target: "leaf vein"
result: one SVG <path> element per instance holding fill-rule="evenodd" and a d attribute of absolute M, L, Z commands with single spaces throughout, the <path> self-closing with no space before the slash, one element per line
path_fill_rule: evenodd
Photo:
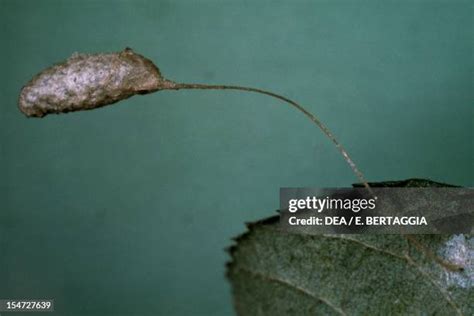
<path fill-rule="evenodd" d="M 303 287 L 297 285 L 285 279 L 274 276 L 263 274 L 264 273 L 254 271 L 248 268 L 242 267 L 236 268 L 241 271 L 263 279 L 267 281 L 274 282 L 290 288 L 322 302 L 328 306 L 340 315 L 348 316 L 342 309 L 338 307 L 326 298 L 320 296 Z"/>
<path fill-rule="evenodd" d="M 323 234 L 324 237 L 351 241 L 355 243 L 376 251 L 391 255 L 395 257 L 403 260 L 407 262 L 408 264 L 413 266 L 417 272 L 421 274 L 424 277 L 421 279 L 426 279 L 435 286 L 451 307 L 455 310 L 458 315 L 464 315 L 459 308 L 450 296 L 448 292 L 444 289 L 427 273 L 409 256 L 406 254 L 405 256 L 401 256 L 395 253 L 375 247 L 375 246 L 368 244 L 356 239 L 345 237 L 335 235 Z"/>

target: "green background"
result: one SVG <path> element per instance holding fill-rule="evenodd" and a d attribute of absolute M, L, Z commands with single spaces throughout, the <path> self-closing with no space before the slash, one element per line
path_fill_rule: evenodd
<path fill-rule="evenodd" d="M 472 7 L 468 1 L 363 1 L 1 1 L 0 207 L 0 298 L 55 298 L 57 315 L 232 315 L 231 290 L 225 278 L 225 263 L 228 258 L 224 248 L 231 244 L 231 238 L 245 231 L 244 222 L 272 215 L 279 204 L 279 188 L 297 186 L 348 186 L 357 179 L 329 141 L 305 117 L 279 101 L 264 96 L 226 91 L 171 91 L 136 97 L 99 110 L 29 120 L 16 109 L 19 90 L 36 72 L 77 52 L 119 51 L 128 46 L 156 62 L 166 77 L 176 81 L 237 84 L 268 89 L 296 99 L 321 118 L 333 131 L 371 182 L 418 177 L 467 186 L 474 185 Z"/>

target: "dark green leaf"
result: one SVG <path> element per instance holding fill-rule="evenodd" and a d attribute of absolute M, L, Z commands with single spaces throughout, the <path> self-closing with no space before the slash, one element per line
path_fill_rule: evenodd
<path fill-rule="evenodd" d="M 301 233 L 288 233 L 280 230 L 278 215 L 270 218 L 248 225 L 248 232 L 237 238 L 236 243 L 230 250 L 232 260 L 228 265 L 227 273 L 232 285 L 235 307 L 238 315 L 442 315 L 474 315 L 474 237 L 467 235 L 418 235 L 415 242 L 401 235 L 308 235 Z M 463 267 L 463 271 L 451 271 L 434 260 L 434 256 Z M 429 180 L 410 180 L 425 183 Z"/>

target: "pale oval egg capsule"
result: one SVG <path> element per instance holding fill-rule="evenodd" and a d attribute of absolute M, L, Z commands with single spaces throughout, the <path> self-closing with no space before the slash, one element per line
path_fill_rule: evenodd
<path fill-rule="evenodd" d="M 27 85 L 22 88 L 19 99 L 19 108 L 26 115 L 30 117 L 42 117 L 51 113 L 63 113 L 75 111 L 92 109 L 114 103 L 137 94 L 143 94 L 159 90 L 166 85 L 166 80 L 162 77 L 158 68 L 148 59 L 128 48 L 123 51 L 116 53 L 90 54 L 73 54 L 70 58 L 63 62 L 46 69 L 31 79 Z"/>

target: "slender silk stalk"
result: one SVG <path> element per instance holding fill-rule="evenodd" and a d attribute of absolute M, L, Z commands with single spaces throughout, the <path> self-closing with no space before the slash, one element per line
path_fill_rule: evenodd
<path fill-rule="evenodd" d="M 302 113 L 321 129 L 324 134 L 333 142 L 360 181 L 370 191 L 370 187 L 363 174 L 357 167 L 343 146 L 338 141 L 329 129 L 314 115 L 296 102 L 284 96 L 268 91 L 260 89 L 249 87 L 229 85 L 214 85 L 190 83 L 177 83 L 168 81 L 166 85 L 167 90 L 195 89 L 206 90 L 235 90 L 251 92 L 267 95 L 285 102 L 295 108 Z"/>

